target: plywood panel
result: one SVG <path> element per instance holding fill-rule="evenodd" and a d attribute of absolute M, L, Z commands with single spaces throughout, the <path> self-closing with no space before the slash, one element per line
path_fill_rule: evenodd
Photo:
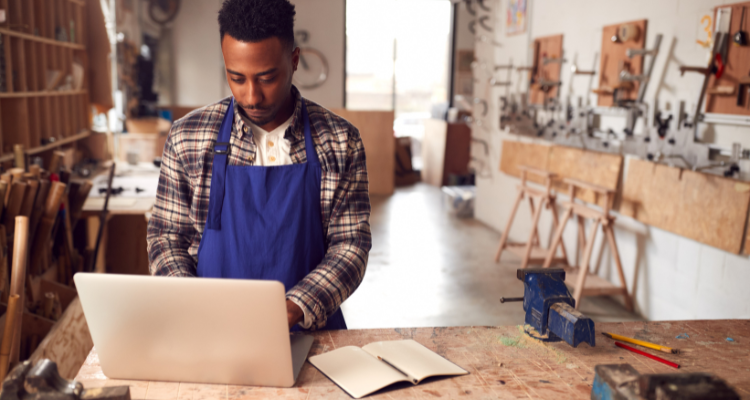
<path fill-rule="evenodd" d="M 548 163 L 548 170 L 564 178 L 572 178 L 605 187 L 616 191 L 619 184 L 623 159 L 621 155 L 591 151 L 577 148 L 558 146 L 552 146 Z M 593 191 L 583 190 L 576 195 L 582 200 L 604 206 L 605 199 L 597 197 Z M 567 185 L 556 183 L 553 187 L 559 191 L 568 191 Z"/>
<path fill-rule="evenodd" d="M 645 44 L 647 20 L 640 20 L 605 26 L 602 31 L 602 40 L 601 57 L 599 73 L 598 105 L 607 107 L 614 106 L 614 96 L 610 93 L 616 88 L 623 92 L 618 96 L 623 99 L 636 100 L 640 82 L 633 82 L 630 90 L 621 89 L 620 73 L 623 69 L 627 70 L 633 75 L 639 75 L 643 73 L 643 56 L 637 56 L 629 59 L 626 54 L 628 49 L 643 49 Z M 619 42 L 613 42 L 612 37 L 616 35 L 619 28 L 625 25 L 637 26 L 639 35 L 630 40 Z"/>
<path fill-rule="evenodd" d="M 520 177 L 521 173 L 517 166 L 525 165 L 552 172 L 556 174 L 561 178 L 572 178 L 605 187 L 610 189 L 617 190 L 619 183 L 622 166 L 622 156 L 614 154 L 598 152 L 562 146 L 549 146 L 537 144 L 508 141 L 503 141 L 500 170 L 512 176 Z M 593 192 L 583 191 L 578 194 L 582 200 L 603 205 L 603 200 L 596 197 Z M 567 192 L 567 186 L 559 182 L 554 185 L 555 190 L 562 192 Z M 529 180 L 543 185 L 542 178 L 530 174 Z"/>
<path fill-rule="evenodd" d="M 502 147 L 502 151 L 500 163 L 500 170 L 505 173 L 512 176 L 521 178 L 521 171 L 518 166 L 528 166 L 543 170 L 548 170 L 549 155 L 551 146 L 513 141 L 504 141 Z M 529 175 L 529 180 L 544 185 L 543 178 L 533 175 Z"/>
<path fill-rule="evenodd" d="M 648 224 L 726 251 L 739 254 L 742 248 L 747 217 L 750 204 L 750 184 L 727 178 L 676 168 L 641 160 L 634 159 L 629 162 L 627 177 L 624 185 L 623 200 L 620 212 Z"/>
<path fill-rule="evenodd" d="M 333 112 L 347 120 L 359 130 L 366 153 L 369 182 L 369 193 L 377 195 L 390 195 L 394 192 L 395 168 L 395 144 L 393 132 L 394 111 L 356 111 L 340 109 L 333 110 Z"/>
<path fill-rule="evenodd" d="M 713 75 L 710 80 L 707 92 L 718 86 L 735 86 L 735 95 L 706 95 L 706 112 L 711 113 L 742 115 L 750 115 L 750 85 L 745 85 L 740 93 L 738 85 L 739 80 L 743 78 L 750 79 L 750 46 L 737 46 L 732 43 L 732 36 L 741 29 L 746 32 L 750 32 L 750 2 L 744 2 L 718 8 L 731 7 L 730 35 L 724 72 L 721 78 L 717 80 Z M 741 96 L 741 105 L 737 105 L 738 96 Z M 745 14 L 744 21 L 741 21 L 743 10 Z"/>
<path fill-rule="evenodd" d="M 46 358 L 56 362 L 60 374 L 63 378 L 71 379 L 75 376 L 93 347 L 92 341 L 79 299 L 76 297 L 67 308 L 61 317 L 55 324 L 49 333 L 42 341 L 36 351 L 31 355 L 30 360 L 34 363 L 42 359 Z"/>
<path fill-rule="evenodd" d="M 541 80 L 555 82 L 559 82 L 561 78 L 561 64 L 558 62 L 552 62 L 545 65 L 543 59 L 559 59 L 563 58 L 563 34 L 538 38 L 534 40 L 534 61 L 532 73 L 532 83 L 530 86 L 530 103 L 535 104 L 544 105 L 546 99 L 555 98 L 558 96 L 559 86 L 552 87 L 545 92 L 537 83 Z"/>

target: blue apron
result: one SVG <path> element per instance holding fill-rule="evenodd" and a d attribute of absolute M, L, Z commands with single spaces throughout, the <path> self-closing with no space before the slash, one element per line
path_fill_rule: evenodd
<path fill-rule="evenodd" d="M 307 163 L 268 167 L 258 166 L 227 166 L 234 112 L 233 98 L 224 117 L 214 149 L 213 171 L 211 181 L 208 216 L 198 252 L 197 275 L 203 277 L 267 280 L 282 281 L 287 292 L 319 265 L 327 251 L 321 219 L 321 166 L 311 137 L 309 120 L 305 104 L 302 99 L 302 118 L 304 125 L 304 138 Z M 347 329 L 340 308 L 328 318 L 324 329 Z M 292 330 L 301 330 L 297 324 Z"/>

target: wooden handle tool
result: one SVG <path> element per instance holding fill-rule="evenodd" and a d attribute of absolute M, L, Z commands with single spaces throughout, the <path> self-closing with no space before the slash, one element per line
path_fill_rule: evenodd
<path fill-rule="evenodd" d="M 39 165 L 35 164 L 31 164 L 28 169 L 30 173 L 34 175 L 36 177 L 35 178 L 39 179 L 41 175 L 41 168 Z"/>
<path fill-rule="evenodd" d="M 21 144 L 17 144 L 13 146 L 13 147 L 15 159 L 15 164 L 16 168 L 24 169 L 25 171 L 26 167 L 26 159 L 24 150 L 24 146 Z"/>
<path fill-rule="evenodd" d="M 23 201 L 21 209 L 19 214 L 30 218 L 35 204 L 35 200 L 38 192 L 39 186 L 39 181 L 34 179 L 32 180 L 27 180 L 27 191 Z"/>
<path fill-rule="evenodd" d="M 0 347 L 0 379 L 4 379 L 6 376 L 9 369 L 10 355 L 15 331 L 17 328 L 17 321 L 20 321 L 22 316 L 19 312 L 19 305 L 20 295 L 11 295 L 8 300 L 3 338 Z"/>
<path fill-rule="evenodd" d="M 24 198 L 28 187 L 26 183 L 18 182 L 14 182 L 11 186 L 9 198 L 5 212 L 4 219 L 4 224 L 6 227 L 6 232 L 14 232 L 14 227 L 15 219 L 20 213 L 21 208 L 23 205 Z"/>
<path fill-rule="evenodd" d="M 10 351 L 10 359 L 11 363 L 15 363 L 19 360 L 22 323 L 22 319 L 24 310 L 25 291 L 27 268 L 28 242 L 28 218 L 23 216 L 17 216 L 15 222 L 15 226 L 13 246 L 13 252 L 10 296 L 19 295 L 19 315 L 18 319 L 15 323 L 16 326 L 13 333 L 13 345 Z"/>
<path fill-rule="evenodd" d="M 50 173 L 55 173 L 55 174 L 59 173 L 59 168 L 63 165 L 63 161 L 65 156 L 65 153 L 61 151 L 57 151 L 53 152 L 51 161 L 48 169 Z"/>
<path fill-rule="evenodd" d="M 0 181 L 4 182 L 6 185 L 6 190 L 5 195 L 2 200 L 4 205 L 8 206 L 7 205 L 8 200 L 10 192 L 9 189 L 11 185 L 11 181 L 12 179 L 10 173 L 6 172 L 1 175 L 0 176 Z"/>
<path fill-rule="evenodd" d="M 65 190 L 66 185 L 60 182 L 53 182 L 50 187 L 47 197 L 43 213 L 33 241 L 31 256 L 31 270 L 34 275 L 38 275 L 42 273 L 43 260 L 49 248 L 49 242 L 52 229 L 56 219 Z"/>
<path fill-rule="evenodd" d="M 5 199 L 8 187 L 8 183 L 4 180 L 0 180 L 0 216 L 5 208 L 5 204 L 3 200 Z"/>
<path fill-rule="evenodd" d="M 50 180 L 39 180 L 39 187 L 30 218 L 30 223 L 29 227 L 30 237 L 34 238 L 40 219 L 44 212 L 44 205 L 46 201 L 49 191 L 51 184 Z"/>
<path fill-rule="evenodd" d="M 27 172 L 23 169 L 19 168 L 13 168 L 9 170 L 9 172 L 11 176 L 11 183 L 16 182 L 24 182 L 25 179 L 24 176 Z"/>
<path fill-rule="evenodd" d="M 8 263 L 7 240 L 0 240 L 0 290 L 2 290 L 2 301 L 7 302 L 9 295 L 9 278 Z M 0 238 L 7 239 L 6 233 L 5 226 L 0 223 Z"/>

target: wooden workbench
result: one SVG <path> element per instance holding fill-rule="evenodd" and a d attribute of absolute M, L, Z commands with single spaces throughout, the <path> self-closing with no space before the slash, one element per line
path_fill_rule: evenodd
<path fill-rule="evenodd" d="M 563 342 L 545 345 L 526 337 L 517 326 L 502 327 L 467 327 L 333 331 L 316 333 L 311 355 L 319 354 L 348 345 L 360 346 L 376 341 L 411 338 L 468 370 L 471 374 L 454 378 L 432 379 L 417 386 L 406 384 L 374 394 L 369 398 L 410 399 L 430 399 L 434 397 L 476 399 L 504 399 L 523 398 L 548 399 L 589 398 L 596 364 L 630 363 L 641 373 L 668 373 L 676 371 L 664 365 L 615 347 L 612 340 L 599 335 L 594 349 L 584 343 L 574 350 Z M 598 323 L 596 329 L 638 338 L 681 349 L 681 355 L 658 354 L 681 364 L 680 372 L 711 372 L 726 380 L 744 398 L 750 398 L 750 320 L 719 320 L 709 321 Z M 76 377 L 86 388 L 130 384 L 132 399 L 351 399 L 348 395 L 309 364 L 305 364 L 295 387 L 287 389 L 180 383 L 112 380 L 103 376 L 96 352 L 92 351 Z M 689 335 L 689 339 L 675 339 L 682 333 Z"/>

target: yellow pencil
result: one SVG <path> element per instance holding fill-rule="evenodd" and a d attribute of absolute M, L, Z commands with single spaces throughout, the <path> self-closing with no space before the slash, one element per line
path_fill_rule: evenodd
<path fill-rule="evenodd" d="M 674 349 L 656 344 L 635 339 L 611 333 L 602 332 L 603 335 L 612 339 L 638 345 L 671 354 L 679 354 L 680 351 L 678 349 Z"/>

